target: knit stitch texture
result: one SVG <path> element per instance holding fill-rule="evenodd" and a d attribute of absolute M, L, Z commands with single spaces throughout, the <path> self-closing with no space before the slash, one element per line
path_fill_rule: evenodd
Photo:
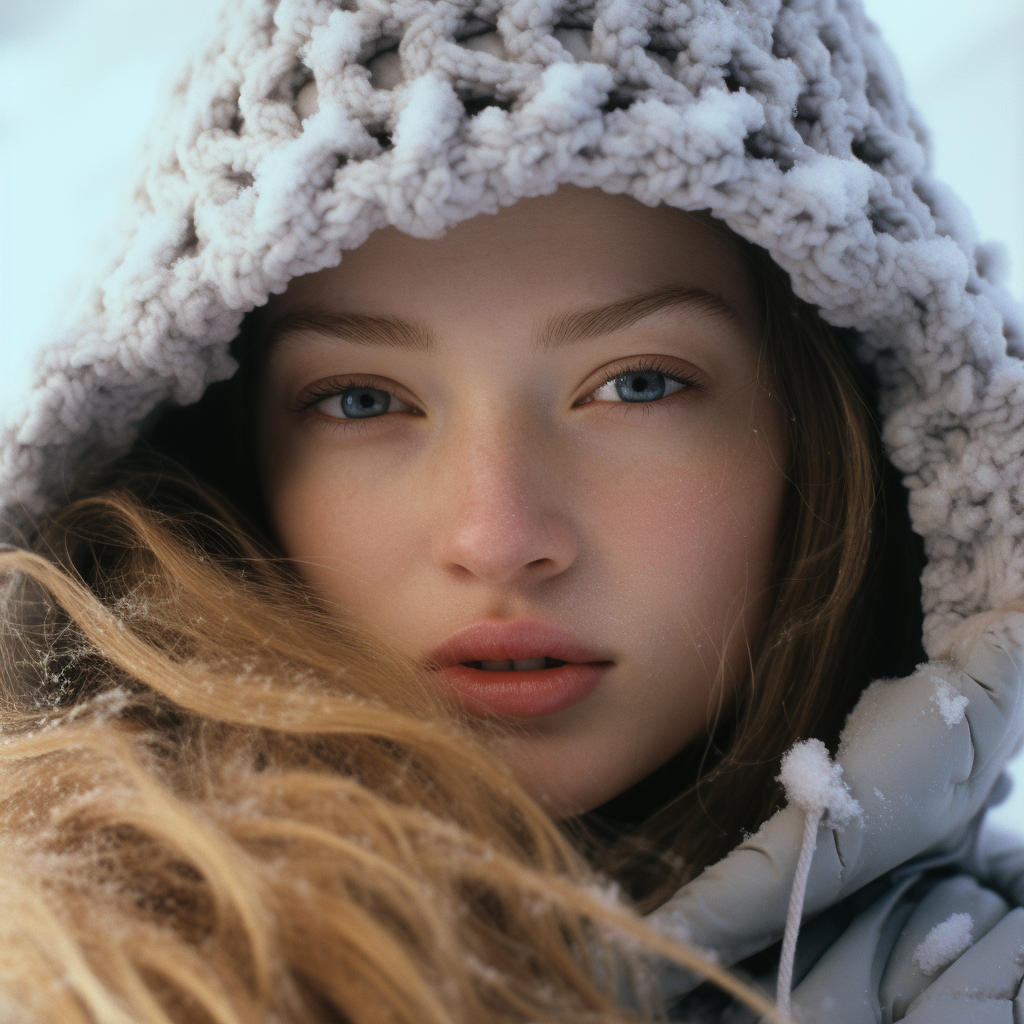
<path fill-rule="evenodd" d="M 999 250 L 977 245 L 968 213 L 929 173 L 925 134 L 909 106 L 894 59 L 857 3 L 842 0 L 232 0 L 222 19 L 216 41 L 188 68 L 148 145 L 147 170 L 134 195 L 130 226 L 60 336 L 41 354 L 24 416 L 0 440 L 0 510 L 13 530 L 52 506 L 77 475 L 123 452 L 162 408 L 197 401 L 207 386 L 235 370 L 228 348 L 244 314 L 299 275 L 335 265 L 373 231 L 389 224 L 415 236 L 435 237 L 451 225 L 569 183 L 711 214 L 768 252 L 790 274 L 796 295 L 818 306 L 826 321 L 859 331 L 862 357 L 878 367 L 887 451 L 908 482 L 913 527 L 924 537 L 929 561 L 923 579 L 926 651 L 935 654 L 959 619 L 1024 594 L 1022 479 L 1024 475 L 1024 319 L 1000 284 Z"/>

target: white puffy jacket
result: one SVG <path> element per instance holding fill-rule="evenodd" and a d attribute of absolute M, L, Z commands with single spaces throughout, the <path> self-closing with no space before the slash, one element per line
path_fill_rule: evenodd
<path fill-rule="evenodd" d="M 948 659 L 925 664 L 909 678 L 872 683 L 848 719 L 836 758 L 844 794 L 857 802 L 856 810 L 818 825 L 795 957 L 793 1011 L 798 1020 L 852 1024 L 905 1021 L 917 1024 L 1018 1024 L 1024 1016 L 1024 848 L 1018 838 L 985 833 L 981 820 L 1007 760 L 1024 741 L 1024 613 L 1009 610 L 980 616 L 964 625 Z M 661 926 L 713 950 L 726 964 L 741 964 L 769 989 L 774 988 L 779 944 L 787 917 L 808 812 L 794 801 L 716 865 L 709 867 L 650 917 Z M 747 1011 L 696 989 L 700 980 L 666 969 L 663 989 L 680 1019 L 746 1020 Z"/>

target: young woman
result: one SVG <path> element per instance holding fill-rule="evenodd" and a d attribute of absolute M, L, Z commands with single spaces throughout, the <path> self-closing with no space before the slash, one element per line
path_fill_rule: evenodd
<path fill-rule="evenodd" d="M 767 1008 L 700 952 L 755 978 L 799 1017 L 841 1021 L 981 1019 L 1020 1012 L 1024 856 L 978 835 L 1002 768 L 1024 734 L 1022 576 L 1018 490 L 1023 380 L 1013 311 L 953 201 L 931 180 L 890 60 L 858 9 L 626 3 L 251 2 L 230 6 L 220 39 L 184 77 L 138 198 L 138 221 L 66 337 L 43 356 L 28 417 L 5 435 L 0 468 L 11 549 L 4 552 L 3 929 L 0 962 L 8 1017 L 29 1020 L 483 1020 L 739 1019 Z"/>

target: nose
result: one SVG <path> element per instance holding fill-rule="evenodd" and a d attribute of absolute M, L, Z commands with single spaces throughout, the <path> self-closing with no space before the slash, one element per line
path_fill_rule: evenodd
<path fill-rule="evenodd" d="M 433 538 L 433 555 L 447 573 L 500 585 L 532 586 L 561 574 L 576 561 L 578 550 L 576 530 L 568 514 L 564 475 L 557 472 L 557 456 L 545 452 L 543 444 L 496 423 L 492 429 L 460 430 L 461 444 L 445 453 L 446 469 L 438 474 L 442 497 L 438 527 Z"/>

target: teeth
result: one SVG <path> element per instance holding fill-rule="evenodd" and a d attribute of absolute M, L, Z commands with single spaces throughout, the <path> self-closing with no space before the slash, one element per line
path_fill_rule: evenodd
<path fill-rule="evenodd" d="M 546 661 L 545 657 L 520 660 L 512 660 L 513 669 L 519 671 L 525 671 L 536 670 L 544 668 Z"/>
<path fill-rule="evenodd" d="M 479 665 L 481 670 L 498 672 L 507 671 L 529 671 L 543 669 L 547 660 L 544 656 L 536 658 L 513 660 L 509 659 L 497 661 L 480 660 Z"/>

